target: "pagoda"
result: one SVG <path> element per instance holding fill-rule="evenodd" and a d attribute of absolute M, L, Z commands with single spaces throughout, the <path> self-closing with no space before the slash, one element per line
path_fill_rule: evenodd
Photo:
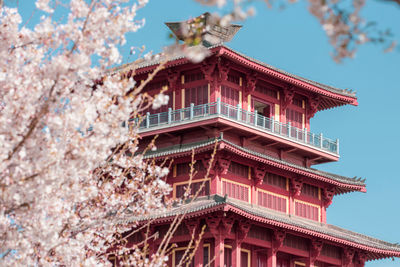
<path fill-rule="evenodd" d="M 361 267 L 368 261 L 392 257 L 400 257 L 400 246 L 327 224 L 327 209 L 336 195 L 359 191 L 366 192 L 365 180 L 325 172 L 311 167 L 316 164 L 339 161 L 339 140 L 331 139 L 324 135 L 310 132 L 310 121 L 316 112 L 344 105 L 358 105 L 355 93 L 326 85 L 289 73 L 244 55 L 228 47 L 223 43 L 230 40 L 241 27 L 237 25 L 221 26 L 212 21 L 206 12 L 200 17 L 207 25 L 202 45 L 206 46 L 210 55 L 200 63 L 193 63 L 181 55 L 169 59 L 165 66 L 143 90 L 152 96 L 164 89 L 170 100 L 168 105 L 145 113 L 140 126 L 141 150 L 157 135 L 156 144 L 158 150 L 146 152 L 145 158 L 158 161 L 173 160 L 172 170 L 166 180 L 173 187 L 172 198 L 182 198 L 189 183 L 189 165 L 194 150 L 195 173 L 190 186 L 192 194 L 204 185 L 198 197 L 189 204 L 183 204 L 165 213 L 157 213 L 145 218 L 126 218 L 125 222 L 152 220 L 151 231 L 156 232 L 162 237 L 177 214 L 185 213 L 185 217 L 171 241 L 177 245 L 169 258 L 168 266 L 177 266 L 187 248 L 193 231 L 199 233 L 205 224 L 205 232 L 189 266 L 205 266 L 213 259 L 211 266 L 220 267 L 250 267 L 348 266 Z M 156 58 L 152 60 L 134 63 L 135 72 L 129 71 L 129 64 L 120 69 L 140 83 L 162 62 Z M 183 28 L 191 21 L 166 23 L 179 39 Z M 156 250 L 162 238 L 150 241 L 151 254 Z M 143 238 L 142 232 L 131 236 L 131 243 L 140 242 Z M 215 159 L 209 163 L 215 148 Z M 210 176 L 205 175 L 210 165 Z"/>

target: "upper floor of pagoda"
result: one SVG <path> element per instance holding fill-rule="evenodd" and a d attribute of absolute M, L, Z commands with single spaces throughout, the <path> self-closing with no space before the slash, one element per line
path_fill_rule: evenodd
<path fill-rule="evenodd" d="M 195 64 L 183 57 L 176 57 L 167 62 L 165 68 L 161 71 L 144 87 L 144 91 L 151 95 L 156 95 L 164 88 L 164 94 L 169 95 L 169 103 L 155 111 L 151 109 L 144 111 L 140 128 L 141 135 L 146 136 L 168 132 L 177 132 L 193 127 L 201 127 L 205 129 L 217 126 L 225 131 L 235 131 L 245 138 L 252 140 L 257 139 L 267 146 L 298 153 L 312 160 L 314 164 L 339 160 L 339 140 L 331 138 L 327 138 L 328 134 L 314 133 L 310 131 L 310 119 L 319 111 L 347 104 L 357 105 L 357 99 L 353 93 L 317 83 L 285 72 L 242 55 L 224 45 L 218 45 L 208 49 L 212 54 L 201 63 Z M 149 74 L 161 63 L 158 59 L 150 62 L 142 62 L 137 65 L 134 73 L 129 71 L 129 65 L 125 67 L 127 75 L 134 75 L 135 80 L 139 83 L 145 81 Z"/>
<path fill-rule="evenodd" d="M 240 27 L 236 25 L 231 25 L 224 28 L 218 25 L 209 25 L 203 44 L 208 47 L 209 56 L 200 63 L 193 63 L 184 56 L 179 54 L 165 61 L 164 57 L 156 57 L 148 61 L 140 61 L 122 66 L 117 69 L 128 77 L 133 77 L 139 84 L 146 83 L 143 91 L 153 96 L 162 91 L 169 96 L 169 103 L 156 110 L 150 109 L 142 111 L 140 133 L 143 137 L 166 133 L 178 135 L 190 128 L 196 127 L 208 131 L 213 130 L 235 133 L 246 142 L 256 140 L 262 145 L 284 153 L 292 153 L 300 155 L 311 164 L 335 161 L 339 159 L 339 140 L 330 138 L 321 133 L 310 132 L 310 119 L 319 111 L 348 104 L 357 105 L 357 99 L 354 93 L 312 81 L 284 71 L 241 54 L 221 43 L 210 43 L 210 40 L 229 41 Z M 166 23 L 180 39 L 180 29 L 183 23 Z M 206 25 L 209 14 L 202 15 Z M 159 70 L 155 76 L 151 75 L 155 69 Z M 206 38 L 206 36 L 211 36 L 219 38 Z M 157 67 L 164 65 L 161 71 Z"/>

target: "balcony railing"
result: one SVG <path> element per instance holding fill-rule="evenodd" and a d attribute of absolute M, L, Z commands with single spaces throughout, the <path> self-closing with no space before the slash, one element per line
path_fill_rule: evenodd
<path fill-rule="evenodd" d="M 140 131 L 145 131 L 150 128 L 181 124 L 187 122 L 202 120 L 209 118 L 222 117 L 245 125 L 251 127 L 256 128 L 280 137 L 300 143 L 308 145 L 312 147 L 339 155 L 339 140 L 335 141 L 325 137 L 321 134 L 315 134 L 310 132 L 305 129 L 301 129 L 291 126 L 290 122 L 288 123 L 282 123 L 274 120 L 274 118 L 269 118 L 258 114 L 257 111 L 251 112 L 243 109 L 238 106 L 234 106 L 218 101 L 196 106 L 192 103 L 189 107 L 177 110 L 172 110 L 171 108 L 166 112 L 155 114 L 147 113 L 140 125 Z"/>

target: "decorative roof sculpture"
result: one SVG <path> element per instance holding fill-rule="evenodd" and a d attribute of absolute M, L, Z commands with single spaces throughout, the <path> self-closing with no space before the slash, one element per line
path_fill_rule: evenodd
<path fill-rule="evenodd" d="M 188 38 L 195 41 L 191 43 L 193 44 L 201 44 L 207 47 L 213 46 L 219 44 L 231 41 L 235 35 L 242 26 L 234 24 L 223 25 L 219 24 L 213 15 L 207 12 L 197 17 L 186 21 L 178 22 L 167 22 L 165 23 L 171 30 L 178 39 L 185 42 Z M 195 42 L 196 37 L 199 39 Z"/>

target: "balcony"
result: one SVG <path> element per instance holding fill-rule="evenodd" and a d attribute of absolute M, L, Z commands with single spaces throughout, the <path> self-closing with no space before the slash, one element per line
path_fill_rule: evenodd
<path fill-rule="evenodd" d="M 177 110 L 170 109 L 166 112 L 155 114 L 146 113 L 139 127 L 139 132 L 141 133 L 173 126 L 191 123 L 216 118 L 223 118 L 240 124 L 247 127 L 254 128 L 278 137 L 319 150 L 321 150 L 339 156 L 339 140 L 335 141 L 325 137 L 321 134 L 315 134 L 310 132 L 305 129 L 301 129 L 294 127 L 289 123 L 282 123 L 274 120 L 274 118 L 270 118 L 257 114 L 257 111 L 250 112 L 239 107 L 230 105 L 217 100 L 218 101 L 196 106 L 192 103 L 189 107 Z"/>

